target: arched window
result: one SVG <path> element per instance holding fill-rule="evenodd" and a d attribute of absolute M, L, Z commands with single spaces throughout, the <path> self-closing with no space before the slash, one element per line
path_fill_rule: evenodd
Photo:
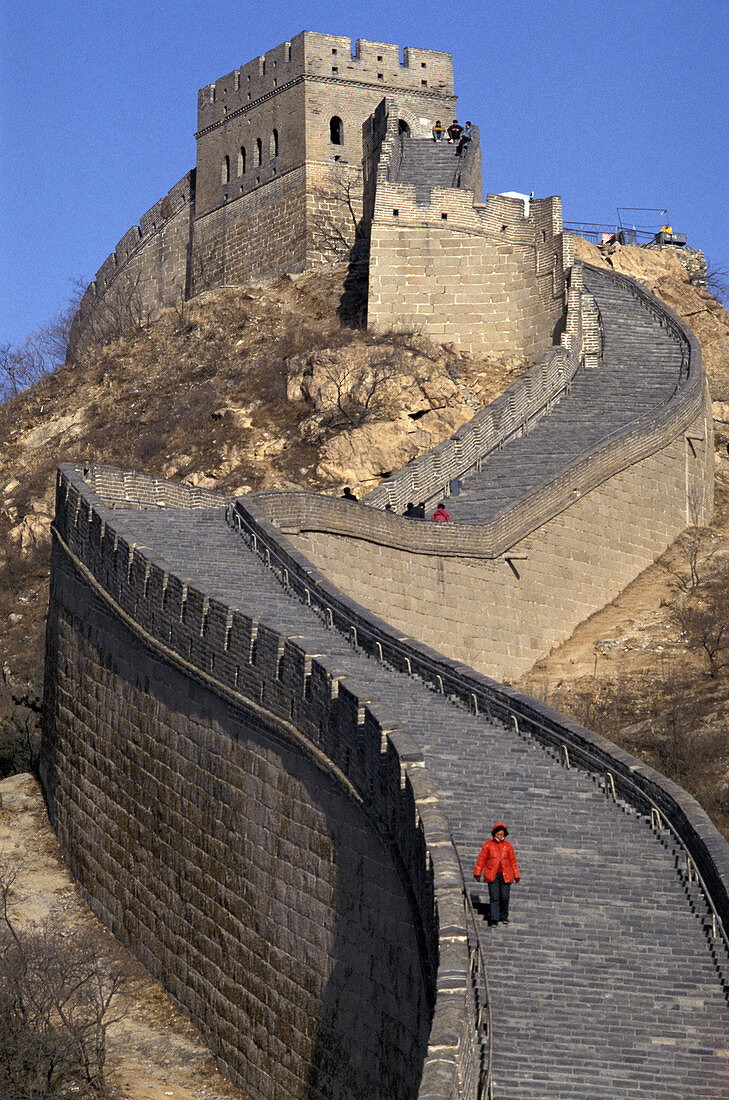
<path fill-rule="evenodd" d="M 259 137 L 256 141 L 256 166 L 260 166 L 262 163 L 262 142 Z"/>
<path fill-rule="evenodd" d="M 245 174 L 246 170 L 246 150 L 244 146 L 241 146 L 239 151 L 238 160 L 238 175 L 240 176 Z"/>
<path fill-rule="evenodd" d="M 226 155 L 223 160 L 221 174 L 221 180 L 222 184 L 226 184 L 230 182 L 230 158 Z"/>
<path fill-rule="evenodd" d="M 343 145 L 343 124 L 342 119 L 338 116 L 333 116 L 330 120 L 330 143 L 337 145 Z"/>
<path fill-rule="evenodd" d="M 272 132 L 270 146 L 270 153 L 272 158 L 279 156 L 279 137 L 277 129 L 274 128 Z"/>
<path fill-rule="evenodd" d="M 398 128 L 400 134 L 410 135 L 410 128 L 408 124 L 403 119 L 399 119 Z"/>

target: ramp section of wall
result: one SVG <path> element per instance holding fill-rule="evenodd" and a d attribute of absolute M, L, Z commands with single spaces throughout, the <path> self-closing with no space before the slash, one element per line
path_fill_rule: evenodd
<path fill-rule="evenodd" d="M 541 391 L 549 392 L 555 379 L 533 371 L 500 400 L 504 415 L 482 413 L 455 438 L 396 475 L 366 498 L 377 510 L 304 494 L 261 494 L 259 504 L 319 568 L 371 610 L 427 644 L 446 651 L 497 678 L 519 676 L 652 562 L 688 524 L 704 522 L 711 510 L 713 479 L 711 422 L 700 352 L 693 336 L 673 314 L 630 280 L 617 280 L 636 302 L 673 335 L 667 340 L 662 403 L 641 402 L 640 365 L 627 372 L 626 387 L 636 374 L 637 411 L 604 436 L 590 429 L 591 446 L 579 447 L 543 479 L 537 462 L 525 492 L 480 523 L 424 524 L 381 511 L 387 499 L 402 509 L 404 493 L 411 499 L 428 499 L 433 488 L 444 489 L 472 446 L 471 463 L 488 460 L 515 431 L 513 409 L 523 410 L 517 443 L 529 458 L 529 411 L 544 416 L 550 401 L 529 400 Z M 580 361 L 579 269 L 569 293 L 579 299 L 568 317 L 567 343 L 574 371 Z M 590 408 L 576 410 L 574 424 L 590 423 Z M 598 395 L 601 371 L 583 368 L 594 381 Z"/>
<path fill-rule="evenodd" d="M 95 911 L 140 955 L 199 1023 L 223 1067 L 253 1096 L 270 1097 L 274 1085 L 283 1095 L 339 1098 L 361 1089 L 374 1098 L 415 1097 L 434 1097 L 477 1096 L 478 1034 L 462 879 L 448 828 L 417 748 L 303 637 L 286 637 L 208 593 L 198 591 L 126 535 L 115 521 L 114 506 L 177 506 L 188 488 L 117 471 L 64 469 L 59 476 L 46 678 L 46 717 L 42 770 L 50 811 L 67 857 Z M 439 956 L 448 963 L 433 1018 Z M 209 508 L 209 498 L 190 492 L 192 507 Z M 429 1037 L 437 1052 L 426 1057 Z"/>
<path fill-rule="evenodd" d="M 112 338 L 138 328 L 161 310 L 185 298 L 189 288 L 191 233 L 195 196 L 195 173 L 193 169 L 140 219 L 139 225 L 130 228 L 104 263 L 85 292 L 73 322 L 70 343 L 71 349 L 79 348 L 90 342 Z"/>
<path fill-rule="evenodd" d="M 359 537 L 359 516 L 338 514 L 339 534 L 325 520 L 318 522 L 313 509 L 297 508 L 293 493 L 280 501 L 270 497 L 259 501 L 266 514 L 280 524 L 291 540 L 333 583 L 399 630 L 497 679 L 515 679 L 569 635 L 577 624 L 610 601 L 687 526 L 687 468 L 690 462 L 694 480 L 700 476 L 697 460 L 683 436 L 661 451 L 619 473 L 492 558 L 475 550 L 480 529 L 471 527 L 473 555 L 462 556 L 446 536 L 451 533 L 455 542 L 463 527 L 441 534 L 441 526 L 384 515 L 380 537 Z M 698 437 L 706 427 L 702 419 L 693 431 Z"/>

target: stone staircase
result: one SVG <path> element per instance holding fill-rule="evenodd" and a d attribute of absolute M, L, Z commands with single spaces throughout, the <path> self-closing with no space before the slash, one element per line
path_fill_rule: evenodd
<path fill-rule="evenodd" d="M 184 580 L 286 634 L 304 636 L 311 651 L 324 653 L 337 675 L 351 677 L 361 699 L 380 700 L 394 721 L 421 745 L 467 875 L 496 818 L 508 821 L 524 878 L 512 892 L 512 924 L 492 929 L 483 925 L 492 1019 L 494 1097 L 498 1100 L 604 1100 L 668 1097 L 714 1100 L 729 1097 L 729 1008 L 727 1001 L 728 961 L 720 939 L 714 939 L 706 903 L 680 867 L 681 855 L 667 832 L 653 833 L 648 822 L 626 805 L 612 800 L 589 773 L 564 767 L 556 753 L 500 723 L 467 712 L 424 684 L 364 655 L 281 585 L 277 577 L 226 523 L 223 509 L 116 509 L 115 518 L 128 537 L 161 558 Z M 486 888 L 473 883 L 478 913 Z"/>
<path fill-rule="evenodd" d="M 427 202 L 427 193 L 434 187 L 449 188 L 457 185 L 457 178 L 460 166 L 460 159 L 455 156 L 456 146 L 446 141 L 435 142 L 430 139 L 417 139 L 402 134 L 401 139 L 401 157 L 395 168 L 395 176 L 393 182 L 416 185 L 417 195 Z"/>
<path fill-rule="evenodd" d="M 681 365 L 681 348 L 671 333 L 661 326 L 629 289 L 595 268 L 584 268 L 584 284 L 597 303 L 602 325 L 603 353 L 599 367 L 581 369 L 556 407 L 524 436 L 513 438 L 500 450 L 489 455 L 480 472 L 475 471 L 464 477 L 461 494 L 448 500 L 448 511 L 455 522 L 480 525 L 493 520 L 502 510 L 548 484 L 574 462 L 590 454 L 602 442 L 634 420 L 669 401 L 678 382 Z"/>

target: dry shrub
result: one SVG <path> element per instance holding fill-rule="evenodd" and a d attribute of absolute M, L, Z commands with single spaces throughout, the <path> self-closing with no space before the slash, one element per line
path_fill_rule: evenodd
<path fill-rule="evenodd" d="M 69 1095 L 101 1097 L 109 1094 L 106 1072 L 106 1040 L 108 1028 L 127 1014 L 120 995 L 137 969 L 115 960 L 100 937 L 90 934 L 67 935 L 67 930 L 51 922 L 23 930 L 12 916 L 12 897 L 23 865 L 6 861 L 0 874 L 0 1095 L 6 1100 L 38 1100 Z"/>

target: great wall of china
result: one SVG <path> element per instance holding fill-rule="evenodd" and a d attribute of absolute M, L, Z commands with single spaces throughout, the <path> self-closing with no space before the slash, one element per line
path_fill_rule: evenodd
<path fill-rule="evenodd" d="M 658 556 L 685 526 L 710 516 L 714 494 L 711 420 L 699 346 L 683 322 L 632 280 L 573 262 L 557 198 L 531 202 L 481 194 L 477 144 L 457 166 L 428 140 L 429 127 L 454 105 L 448 57 L 417 51 L 369 43 L 306 34 L 201 91 L 202 136 L 214 145 L 203 222 L 217 225 L 226 282 L 265 274 L 232 259 L 231 241 L 262 249 L 248 207 L 283 201 L 273 155 L 257 188 L 232 198 L 227 175 L 247 117 L 275 129 L 277 156 L 294 137 L 277 125 L 278 79 L 285 98 L 301 95 L 304 146 L 319 118 L 329 138 L 363 131 L 363 219 L 370 231 L 369 324 L 420 328 L 436 340 L 528 353 L 535 363 L 526 376 L 446 442 L 389 477 L 360 504 L 304 493 L 257 493 L 236 500 L 146 475 L 95 466 L 59 470 L 48 631 L 42 774 L 50 811 L 66 857 L 94 910 L 164 983 L 203 1031 L 223 1070 L 252 1097 L 588 1100 L 663 1096 L 721 1098 L 729 1094 L 729 846 L 686 792 L 603 739 L 497 681 L 526 669 Z M 472 863 L 496 816 L 512 822 L 524 878 L 514 894 L 515 922 L 507 929 L 487 929 Z M 452 524 L 422 524 L 398 516 L 408 501 L 447 497 Z M 110 284 L 97 276 L 76 326 L 90 326 Z M 305 149 L 286 177 L 305 196 L 315 174 Z M 161 254 L 151 242 L 120 265 L 126 275 Z M 362 101 L 333 101 L 350 79 Z M 303 213 L 301 246 L 316 250 Z"/>

